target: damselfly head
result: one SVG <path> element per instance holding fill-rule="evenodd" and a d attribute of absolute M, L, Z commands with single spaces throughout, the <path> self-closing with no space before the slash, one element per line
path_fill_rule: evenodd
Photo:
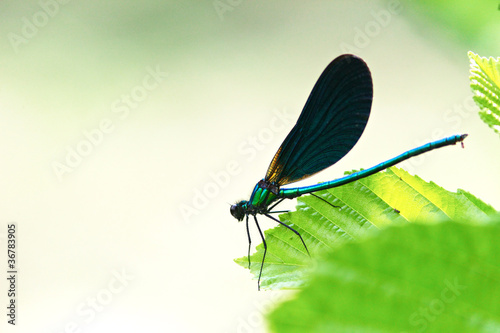
<path fill-rule="evenodd" d="M 231 205 L 230 210 L 231 215 L 239 221 L 242 221 L 245 215 L 245 212 L 244 205 L 246 205 L 247 201 L 241 201 L 233 205 Z"/>

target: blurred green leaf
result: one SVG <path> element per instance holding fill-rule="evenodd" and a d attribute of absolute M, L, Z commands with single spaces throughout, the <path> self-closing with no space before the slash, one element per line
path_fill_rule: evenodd
<path fill-rule="evenodd" d="M 410 223 L 403 227 L 391 227 L 366 240 L 347 244 L 327 255 L 311 276 L 310 284 L 298 293 L 295 298 L 282 304 L 267 317 L 273 332 L 301 333 L 328 332 L 500 332 L 500 326 L 500 251 L 500 223 L 471 224 L 451 222 L 431 224 Z"/>
<path fill-rule="evenodd" d="M 500 41 L 500 22 L 499 18 L 500 14 L 498 1 L 488 0 L 457 0 L 453 1 L 445 0 L 421 0 L 417 1 L 409 0 L 385 0 L 389 4 L 395 3 L 397 4 L 401 3 L 401 14 L 414 23 L 417 27 L 418 32 L 423 33 L 426 39 L 435 39 L 441 45 L 446 45 L 451 42 L 457 45 L 480 50 L 483 52 L 495 52 Z M 453 51 L 448 57 L 454 57 Z"/>
<path fill-rule="evenodd" d="M 470 59 L 471 66 L 470 73 L 470 85 L 474 93 L 474 100 L 481 110 L 479 114 L 483 121 L 496 132 L 500 134 L 500 58 L 495 59 L 491 57 L 489 59 L 478 55 L 470 51 L 468 55 Z"/>
<path fill-rule="evenodd" d="M 276 289 L 297 288 L 306 284 L 308 274 L 313 266 L 313 259 L 319 259 L 330 250 L 348 241 L 359 239 L 381 228 L 391 225 L 401 225 L 417 221 L 425 221 L 429 223 L 451 218 L 457 221 L 488 221 L 490 215 L 496 214 L 496 210 L 462 189 L 455 193 L 447 191 L 432 182 L 426 182 L 417 176 L 413 176 L 401 169 L 393 167 L 385 171 L 343 186 L 315 193 L 327 202 L 310 195 L 298 198 L 296 211 L 280 215 L 280 220 L 298 231 L 302 236 L 311 254 L 310 259 L 300 240 L 294 233 L 282 226 L 278 226 L 265 232 L 268 249 L 261 279 L 261 287 L 267 289 Z M 251 258 L 251 272 L 258 278 L 264 249 L 261 243 Z M 235 260 L 241 266 L 248 268 L 248 260 L 246 256 Z"/>

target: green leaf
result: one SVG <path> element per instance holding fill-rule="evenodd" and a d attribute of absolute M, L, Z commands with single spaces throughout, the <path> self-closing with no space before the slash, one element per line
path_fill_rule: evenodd
<path fill-rule="evenodd" d="M 413 223 L 400 227 L 387 228 L 376 235 L 360 242 L 349 243 L 327 255 L 312 275 L 310 284 L 295 295 L 294 299 L 283 303 L 267 317 L 273 332 L 299 333 L 344 332 L 500 332 L 500 247 L 500 222 L 475 224 L 449 222 L 426 224 Z"/>
<path fill-rule="evenodd" d="M 314 263 L 312 259 L 320 261 L 324 254 L 348 241 L 359 239 L 389 225 L 403 225 L 423 219 L 429 223 L 451 218 L 458 221 L 476 221 L 480 223 L 489 219 L 489 216 L 496 213 L 494 209 L 466 191 L 459 190 L 455 193 L 447 191 L 432 182 L 428 183 L 417 176 L 413 176 L 401 169 L 393 167 L 385 171 L 343 186 L 315 193 L 327 202 L 310 195 L 297 198 L 296 211 L 279 215 L 280 220 L 296 230 L 301 234 L 310 252 L 310 258 L 307 253 L 298 236 L 283 226 L 278 226 L 264 232 L 268 248 L 261 280 L 261 287 L 267 289 L 285 289 L 302 287 L 308 281 L 307 277 Z M 251 257 L 251 273 L 258 277 L 264 249 L 261 243 Z M 234 260 L 240 265 L 248 269 L 248 259 L 247 256 Z"/>
<path fill-rule="evenodd" d="M 491 57 L 489 58 L 481 57 L 473 52 L 469 52 L 468 55 L 470 59 L 471 66 L 470 73 L 470 85 L 474 93 L 474 100 L 481 110 L 479 114 L 483 121 L 496 132 L 500 134 L 500 58 L 495 59 Z"/>

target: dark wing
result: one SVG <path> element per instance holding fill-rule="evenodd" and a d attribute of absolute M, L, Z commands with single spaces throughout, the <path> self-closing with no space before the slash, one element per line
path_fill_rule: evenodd
<path fill-rule="evenodd" d="M 288 135 L 275 155 L 267 171 L 265 181 L 281 185 L 288 184 L 308 177 L 332 165 L 338 161 L 350 151 L 359 139 L 368 121 L 372 102 L 373 91 L 371 75 L 366 63 L 360 58 L 353 55 L 341 55 L 332 61 L 323 72 L 314 87 L 296 124 Z"/>

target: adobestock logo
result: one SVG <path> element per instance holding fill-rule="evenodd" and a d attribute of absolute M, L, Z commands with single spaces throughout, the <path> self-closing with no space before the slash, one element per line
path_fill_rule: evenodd
<path fill-rule="evenodd" d="M 253 303 L 255 310 L 248 314 L 246 318 L 238 317 L 238 324 L 236 330 L 237 333 L 245 333 L 260 332 L 264 324 L 264 314 L 266 314 L 284 299 L 286 299 L 285 295 L 278 291 L 271 294 L 269 299 L 264 300 L 260 301 L 254 301 Z"/>
<path fill-rule="evenodd" d="M 20 45 L 27 44 L 32 39 L 38 35 L 39 30 L 46 26 L 49 22 L 51 18 L 55 17 L 60 12 L 60 5 L 64 5 L 71 1 L 69 0 L 40 0 L 38 3 L 41 8 L 30 17 L 32 18 L 24 17 L 21 18 L 22 26 L 19 34 L 12 32 L 8 33 L 7 37 L 15 53 L 18 53 Z"/>
<path fill-rule="evenodd" d="M 478 110 L 478 108 L 471 96 L 466 96 L 466 98 L 459 103 L 455 103 L 452 107 L 447 108 L 443 113 L 442 119 L 447 125 L 445 130 L 440 127 L 436 127 L 426 139 L 416 141 L 415 144 L 417 146 L 443 138 L 452 130 L 458 130 L 461 128 L 463 121 L 471 116 L 469 115 L 475 114 Z M 415 173 L 417 167 L 423 164 L 429 155 L 423 153 L 422 155 L 416 156 L 404 162 L 399 165 L 410 173 Z"/>
<path fill-rule="evenodd" d="M 62 161 L 54 160 L 51 164 L 54 173 L 61 183 L 64 175 L 71 173 L 82 164 L 84 158 L 90 155 L 97 146 L 101 145 L 105 137 L 114 131 L 116 122 L 110 118 L 104 117 L 95 128 L 88 130 L 83 130 L 82 137 L 74 146 L 66 145 L 66 153 Z M 162 71 L 157 64 L 155 69 L 148 67 L 146 69 L 147 74 L 143 77 L 142 83 L 134 87 L 126 94 L 122 94 L 118 99 L 111 103 L 111 113 L 116 114 L 120 120 L 124 120 L 130 115 L 131 111 L 138 108 L 141 102 L 145 101 L 152 91 L 159 87 L 161 83 L 166 79 L 167 73 Z"/>
<path fill-rule="evenodd" d="M 422 306 L 409 317 L 409 323 L 420 332 L 424 331 L 442 314 L 443 314 L 448 306 L 456 301 L 458 297 L 462 295 L 463 291 L 467 289 L 467 286 L 459 284 L 458 279 L 455 277 L 454 281 L 444 280 L 445 288 L 442 289 L 440 295 L 429 302 L 426 306 Z"/>
<path fill-rule="evenodd" d="M 214 0 L 212 4 L 220 20 L 222 21 L 224 20 L 224 16 L 226 12 L 231 12 L 243 2 L 243 0 Z"/>
<path fill-rule="evenodd" d="M 273 116 L 270 120 L 267 127 L 261 129 L 254 135 L 249 136 L 237 146 L 237 151 L 240 156 L 240 160 L 244 160 L 244 162 L 235 159 L 228 161 L 223 169 L 213 172 L 208 173 L 209 180 L 202 185 L 191 190 L 193 194 L 189 203 L 182 203 L 179 207 L 179 211 L 183 219 L 187 223 L 191 223 L 192 218 L 201 214 L 201 211 L 210 206 L 210 201 L 217 197 L 222 190 L 226 188 L 234 177 L 239 175 L 244 171 L 244 166 L 255 159 L 259 151 L 264 150 L 273 140 L 277 134 L 289 129 L 297 117 L 288 113 L 284 110 L 273 110 Z"/>
<path fill-rule="evenodd" d="M 83 327 L 89 324 L 95 320 L 99 313 L 102 313 L 112 303 L 116 296 L 124 292 L 130 281 L 134 280 L 134 276 L 131 275 L 122 268 L 121 271 L 112 270 L 113 277 L 110 279 L 105 287 L 99 290 L 94 294 L 88 297 L 77 305 L 75 312 L 78 319 L 71 320 L 65 323 L 63 329 L 57 333 L 68 333 L 83 332 Z"/>
<path fill-rule="evenodd" d="M 351 44 L 344 42 L 340 43 L 339 47 L 340 47 L 342 53 L 348 53 L 357 54 L 360 50 L 369 46 L 371 42 L 371 39 L 377 37 L 381 32 L 385 28 L 390 24 L 394 15 L 399 15 L 402 10 L 402 6 L 400 0 L 392 0 L 387 5 L 387 9 L 383 9 L 376 11 L 371 11 L 371 15 L 374 19 L 367 22 L 362 29 L 358 27 L 353 28 L 355 33 Z"/>

